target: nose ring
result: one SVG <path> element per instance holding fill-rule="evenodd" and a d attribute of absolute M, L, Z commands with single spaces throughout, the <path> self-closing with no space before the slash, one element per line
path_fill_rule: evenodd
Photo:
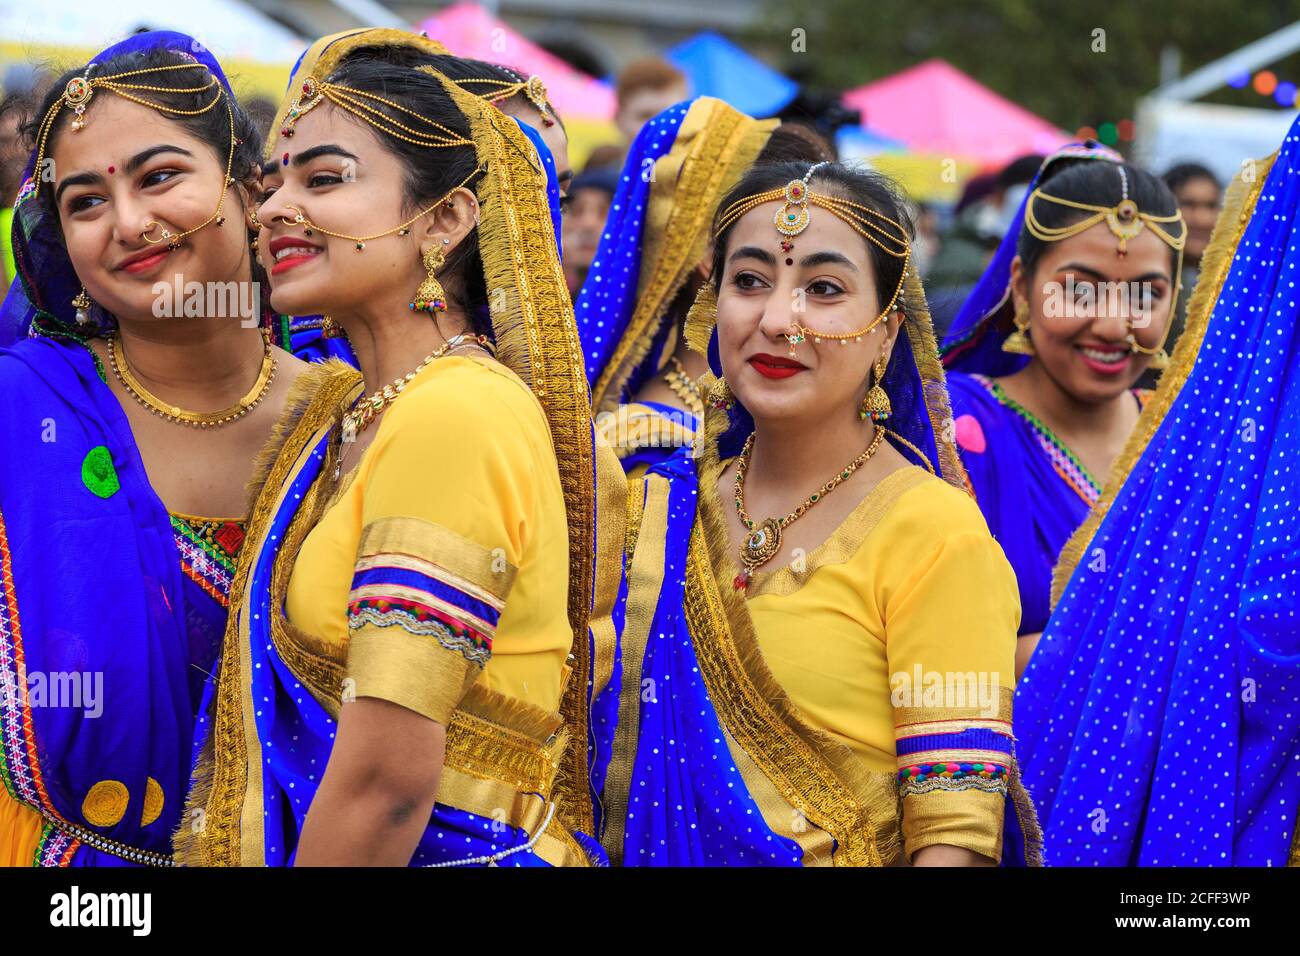
<path fill-rule="evenodd" d="M 149 235 L 153 230 L 160 225 L 157 221 L 151 220 L 146 224 L 146 228 L 141 231 L 141 237 L 147 242 L 151 244 L 158 244 L 165 241 L 170 241 L 173 237 L 168 229 L 162 227 L 161 238 L 157 239 L 151 238 Z"/>

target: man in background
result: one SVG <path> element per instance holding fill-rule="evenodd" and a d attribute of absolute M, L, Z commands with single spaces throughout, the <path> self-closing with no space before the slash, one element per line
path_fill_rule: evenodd
<path fill-rule="evenodd" d="M 616 83 L 617 108 L 614 120 L 623 138 L 624 153 L 645 123 L 667 108 L 686 99 L 689 94 L 687 80 L 683 73 L 662 59 L 649 58 L 632 61 L 619 73 Z"/>
<path fill-rule="evenodd" d="M 568 203 L 562 222 L 563 263 L 566 279 L 571 295 L 576 297 L 594 260 L 618 181 L 619 169 L 605 167 L 594 168 L 589 163 L 584 172 L 574 178 L 570 187 Z"/>

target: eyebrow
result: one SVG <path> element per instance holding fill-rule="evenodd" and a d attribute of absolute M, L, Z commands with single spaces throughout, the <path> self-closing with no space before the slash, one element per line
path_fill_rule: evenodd
<path fill-rule="evenodd" d="M 571 181 L 574 177 L 574 173 L 571 169 L 557 177 L 557 184 L 562 185 Z"/>
<path fill-rule="evenodd" d="M 733 262 L 738 259 L 747 258 L 754 258 L 768 265 L 775 265 L 775 259 L 773 255 L 764 249 L 753 246 L 742 246 L 733 252 L 728 258 L 728 262 Z"/>
<path fill-rule="evenodd" d="M 846 257 L 838 252 L 828 251 L 823 251 L 810 254 L 801 259 L 800 265 L 805 268 L 828 264 L 844 265 L 856 272 L 858 268 Z"/>
<path fill-rule="evenodd" d="M 1058 268 L 1058 272 L 1082 272 L 1102 281 L 1107 281 L 1107 276 L 1081 263 L 1070 263 Z M 1170 281 L 1171 277 L 1168 273 L 1156 271 L 1158 272 L 1150 272 L 1134 278 L 1120 281 L 1133 282 L 1149 281 L 1159 279 Z"/>
<path fill-rule="evenodd" d="M 292 164 L 296 167 L 300 167 L 319 157 L 329 155 L 338 156 L 360 162 L 358 157 L 337 144 L 323 144 L 318 146 L 307 149 L 293 157 Z"/>
<path fill-rule="evenodd" d="M 193 154 L 188 150 L 178 146 L 167 144 L 160 144 L 144 150 L 136 154 L 124 164 L 124 173 L 131 174 L 157 155 L 168 153 L 176 153 L 192 158 Z M 64 191 L 71 186 L 92 185 L 103 182 L 103 177 L 97 172 L 82 172 L 68 177 L 56 187 L 55 202 L 59 202 Z"/>

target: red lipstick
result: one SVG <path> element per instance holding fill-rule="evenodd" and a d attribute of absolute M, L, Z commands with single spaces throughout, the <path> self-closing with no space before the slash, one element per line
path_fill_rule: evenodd
<path fill-rule="evenodd" d="M 269 245 L 269 251 L 274 260 L 269 273 L 273 276 L 278 275 L 319 255 L 322 247 L 297 237 L 280 237 L 271 241 Z M 278 254 L 286 249 L 290 251 L 282 257 Z M 292 250 L 302 250 L 297 252 Z"/>
<path fill-rule="evenodd" d="M 785 379 L 806 370 L 806 366 L 794 359 L 762 353 L 751 356 L 748 362 L 758 373 L 769 379 Z"/>

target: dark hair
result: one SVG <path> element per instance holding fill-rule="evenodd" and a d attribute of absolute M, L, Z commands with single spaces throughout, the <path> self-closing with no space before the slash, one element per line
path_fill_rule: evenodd
<path fill-rule="evenodd" d="M 328 80 L 334 83 L 381 96 L 468 139 L 470 135 L 469 123 L 438 78 L 415 67 L 447 65 L 456 58 L 434 56 L 406 46 L 364 47 L 345 57 Z M 468 178 L 466 188 L 477 193 L 478 179 L 472 176 L 479 163 L 474 149 L 468 145 L 433 150 L 381 132 L 366 124 L 381 144 L 401 162 L 405 172 L 403 180 L 404 208 L 413 213 L 435 202 Z M 453 251 L 439 277 L 450 299 L 461 305 L 475 333 L 489 334 L 486 282 L 478 246 L 478 231 L 473 229 Z M 408 115 L 395 113 L 381 104 L 375 107 L 403 124 L 419 123 Z"/>
<path fill-rule="evenodd" d="M 504 81 L 511 84 L 524 82 L 529 78 L 513 68 L 491 62 L 448 55 L 431 57 L 432 65 L 451 80 L 458 81 L 481 79 Z M 537 111 L 538 109 L 521 89 L 508 98 L 506 102 L 513 102 Z M 489 84 L 471 84 L 463 88 L 477 95 L 489 92 L 492 88 Z M 562 129 L 566 129 L 560 114 L 551 105 L 550 112 Z"/>
<path fill-rule="evenodd" d="M 1117 205 L 1123 197 L 1121 168 L 1128 183 L 1127 196 L 1135 202 L 1141 212 L 1159 216 L 1171 215 L 1177 212 L 1177 203 L 1171 191 L 1159 178 L 1135 166 L 1100 160 L 1077 161 L 1049 174 L 1039 187 L 1048 195 L 1084 204 L 1108 207 Z M 1047 229 L 1064 227 L 1086 218 L 1091 213 L 1047 201 L 1035 201 L 1034 216 Z M 1027 227 L 1022 227 L 1018 241 L 1017 251 L 1027 272 L 1032 275 L 1049 243 L 1032 236 Z M 1171 249 L 1171 270 L 1176 268 L 1177 252 Z M 1177 228 L 1176 224 L 1169 224 L 1171 233 Z"/>
<path fill-rule="evenodd" d="M 821 166 L 814 175 L 811 185 L 812 191 L 828 193 L 872 209 L 902 226 L 909 242 L 914 234 L 912 218 L 907 204 L 893 180 L 875 171 L 833 163 Z M 729 233 L 734 223 L 719 233 L 717 227 L 720 213 L 737 201 L 756 194 L 784 187 L 793 180 L 804 178 L 813 163 L 796 161 L 754 165 L 721 201 L 714 219 L 715 244 L 712 280 L 716 286 L 720 284 L 725 265 Z M 864 238 L 863 242 L 867 249 L 874 270 L 879 307 L 883 310 L 888 305 L 902 278 L 904 259 L 889 254 Z M 829 216 L 833 213 L 813 207 Z"/>
<path fill-rule="evenodd" d="M 1014 186 L 1032 182 L 1046 157 L 1040 154 L 1027 154 L 1012 160 L 995 175 L 998 188 L 1004 191 Z"/>
<path fill-rule="evenodd" d="M 1222 190 L 1222 185 L 1216 175 L 1207 167 L 1197 162 L 1185 162 L 1173 166 L 1166 171 L 1161 178 L 1171 191 L 1175 193 L 1183 186 L 1189 182 L 1200 179 L 1209 180 L 1217 189 Z"/>
<path fill-rule="evenodd" d="M 208 145 L 217 157 L 223 170 L 230 151 L 231 124 L 223 105 L 229 104 L 234 122 L 235 143 L 231 173 L 236 182 L 248 182 L 261 167 L 262 135 L 240 103 L 223 90 L 222 101 L 209 110 L 192 115 L 181 115 L 159 111 L 165 117 Z M 197 87 L 198 70 L 165 70 L 144 75 L 139 81 L 153 87 L 166 88 L 167 92 L 149 91 L 141 96 L 175 109 L 196 110 L 213 101 L 214 89 L 196 93 L 174 92 Z M 160 48 L 117 55 L 95 66 L 90 78 L 194 62 L 189 54 Z M 65 73 L 52 84 L 37 110 L 23 127 L 23 134 L 35 149 L 41 124 L 56 101 L 62 96 L 69 81 L 86 73 L 84 66 Z M 56 141 L 69 126 L 71 110 L 64 105 L 48 133 L 44 155 L 51 155 Z M 54 183 L 46 182 L 37 169 L 38 198 L 58 219 L 53 197 Z M 100 98 L 117 95 L 103 89 L 95 91 Z M 93 123 L 93 99 L 88 109 Z"/>
<path fill-rule="evenodd" d="M 824 161 L 835 161 L 833 146 L 811 126 L 795 121 L 783 121 L 773 131 L 767 142 L 754 162 L 754 166 L 790 162 L 801 162 L 814 163 Z"/>

